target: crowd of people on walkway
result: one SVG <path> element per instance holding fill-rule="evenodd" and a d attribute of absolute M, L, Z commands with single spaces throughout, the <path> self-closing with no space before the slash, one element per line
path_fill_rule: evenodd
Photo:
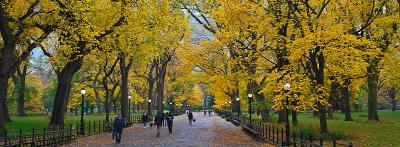
<path fill-rule="evenodd" d="M 173 121 L 174 117 L 172 113 L 166 112 L 168 113 L 157 112 L 157 113 L 154 118 L 154 123 L 150 122 L 151 120 L 150 121 L 151 116 L 147 113 L 144 113 L 142 116 L 143 129 L 147 128 L 147 125 L 149 125 L 151 130 L 153 125 L 155 125 L 157 132 L 156 137 L 160 137 L 161 129 L 162 126 L 168 126 L 168 130 L 169 134 L 171 134 L 173 129 Z M 120 144 L 125 121 L 121 114 L 118 114 L 114 121 L 113 129 L 112 133 L 112 137 L 116 142 L 116 144 Z M 188 118 L 189 126 L 193 126 L 193 123 L 197 121 L 196 120 L 193 115 L 192 111 L 190 109 L 186 109 L 186 114 Z M 208 111 L 208 115 L 211 116 L 212 111 L 210 110 L 204 110 L 204 116 L 206 116 Z"/>

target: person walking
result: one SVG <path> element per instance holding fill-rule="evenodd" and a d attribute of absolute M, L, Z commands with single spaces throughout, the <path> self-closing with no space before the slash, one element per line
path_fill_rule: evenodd
<path fill-rule="evenodd" d="M 149 117 L 147 113 L 144 113 L 142 117 L 143 127 L 144 128 L 148 127 L 147 126 L 147 122 L 149 121 Z"/>
<path fill-rule="evenodd" d="M 189 125 L 192 126 L 193 118 L 193 114 L 190 110 L 188 113 Z"/>
<path fill-rule="evenodd" d="M 117 140 L 116 141 L 116 144 L 120 144 L 121 139 L 122 135 L 122 133 L 124 126 L 124 121 L 125 123 L 123 116 L 122 118 L 121 114 L 117 114 L 119 115 L 115 118 L 113 128 L 113 139 Z"/>
<path fill-rule="evenodd" d="M 210 117 L 211 115 L 211 110 L 208 110 L 208 113 Z"/>
<path fill-rule="evenodd" d="M 205 110 L 204 108 L 204 116 L 206 116 L 207 112 L 206 108 Z"/>
<path fill-rule="evenodd" d="M 154 123 L 157 127 L 157 137 L 159 137 L 160 136 L 160 132 L 163 120 L 164 120 L 164 118 L 161 112 L 158 112 L 154 120 Z"/>
<path fill-rule="evenodd" d="M 168 128 L 170 135 L 172 132 L 173 120 L 174 118 L 172 114 L 173 113 L 167 113 L 167 122 Z"/>

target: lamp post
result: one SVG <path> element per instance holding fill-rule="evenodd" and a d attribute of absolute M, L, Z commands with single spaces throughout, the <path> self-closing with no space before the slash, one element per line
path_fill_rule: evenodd
<path fill-rule="evenodd" d="M 286 96 L 286 138 L 285 145 L 288 145 L 286 146 L 290 145 L 289 136 L 290 125 L 289 120 L 289 107 L 288 109 L 289 103 L 288 96 Z M 284 88 L 285 92 L 288 93 L 291 86 L 289 83 L 285 83 Z"/>
<path fill-rule="evenodd" d="M 252 99 L 253 95 L 252 94 L 248 94 L 248 98 L 249 112 L 249 117 L 250 121 L 249 119 L 251 125 L 252 122 L 252 105 L 251 107 Z"/>
<path fill-rule="evenodd" d="M 131 98 L 132 98 L 129 94 L 128 98 L 129 102 L 128 109 L 129 110 L 128 113 L 129 118 L 129 122 L 131 122 Z"/>
<path fill-rule="evenodd" d="M 174 112 L 173 111 L 172 106 L 172 102 L 169 102 L 169 105 L 170 113 Z"/>
<path fill-rule="evenodd" d="M 79 133 L 80 135 L 84 135 L 85 134 L 84 129 L 84 116 L 83 118 L 84 112 L 84 95 L 86 92 L 85 88 L 82 88 L 81 91 L 80 90 L 82 96 L 81 101 L 81 112 L 80 125 L 80 129 Z"/>
<path fill-rule="evenodd" d="M 238 105 L 237 108 L 237 119 L 240 120 L 239 117 L 240 119 L 240 112 L 241 114 L 240 109 L 240 99 L 238 96 L 236 99 Z"/>
<path fill-rule="evenodd" d="M 148 103 L 148 112 L 149 116 L 151 116 L 150 111 L 151 98 L 150 100 L 149 98 Z"/>

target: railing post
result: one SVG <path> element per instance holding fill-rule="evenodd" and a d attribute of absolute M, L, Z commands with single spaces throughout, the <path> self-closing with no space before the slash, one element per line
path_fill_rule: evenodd
<path fill-rule="evenodd" d="M 348 146 L 349 147 L 353 147 L 353 144 L 350 142 Z"/>
<path fill-rule="evenodd" d="M 70 124 L 69 127 L 69 143 L 72 139 L 72 124 Z"/>
<path fill-rule="evenodd" d="M 280 128 L 276 127 L 276 144 L 279 144 L 279 129 Z"/>
<path fill-rule="evenodd" d="M 91 122 L 89 120 L 88 124 L 89 122 L 88 126 L 89 124 L 88 129 L 88 133 L 89 131 L 88 135 L 91 135 Z"/>
<path fill-rule="evenodd" d="M 301 147 L 304 147 L 304 140 L 303 133 L 300 132 L 300 139 Z"/>
<path fill-rule="evenodd" d="M 336 147 L 336 137 L 333 141 L 333 147 Z"/>
<path fill-rule="evenodd" d="M 35 128 L 33 128 L 32 131 L 32 146 L 35 146 Z"/>
<path fill-rule="evenodd" d="M 19 129 L 19 145 L 22 146 L 22 129 Z"/>
<path fill-rule="evenodd" d="M 312 135 L 309 135 L 309 137 L 310 147 L 312 147 L 313 140 L 312 139 Z"/>
<path fill-rule="evenodd" d="M 293 133 L 293 146 L 296 147 L 297 143 L 296 142 L 296 133 L 294 129 L 292 133 Z"/>
<path fill-rule="evenodd" d="M 7 130 L 5 130 L 5 141 L 4 139 L 5 143 L 3 144 L 8 145 L 8 141 Z"/>
<path fill-rule="evenodd" d="M 323 146 L 323 140 L 322 136 L 319 136 L 320 145 Z"/>
<path fill-rule="evenodd" d="M 272 142 L 274 142 L 275 138 L 275 132 L 274 134 L 275 130 L 273 125 L 272 127 Z"/>
<path fill-rule="evenodd" d="M 78 122 L 76 125 L 76 137 L 79 138 L 79 127 L 80 127 Z"/>
<path fill-rule="evenodd" d="M 285 139 L 284 138 L 284 130 L 285 129 L 281 128 L 281 139 L 282 147 L 285 143 L 284 142 Z"/>

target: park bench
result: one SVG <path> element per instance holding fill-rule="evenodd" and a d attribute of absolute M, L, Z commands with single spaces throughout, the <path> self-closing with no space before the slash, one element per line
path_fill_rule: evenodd
<path fill-rule="evenodd" d="M 261 134 L 259 134 L 261 133 L 253 129 L 247 125 L 243 125 L 242 128 L 244 131 L 245 132 L 254 138 L 259 138 Z"/>
<path fill-rule="evenodd" d="M 240 123 L 237 119 L 233 119 L 231 122 L 236 126 L 239 126 L 240 124 Z"/>

